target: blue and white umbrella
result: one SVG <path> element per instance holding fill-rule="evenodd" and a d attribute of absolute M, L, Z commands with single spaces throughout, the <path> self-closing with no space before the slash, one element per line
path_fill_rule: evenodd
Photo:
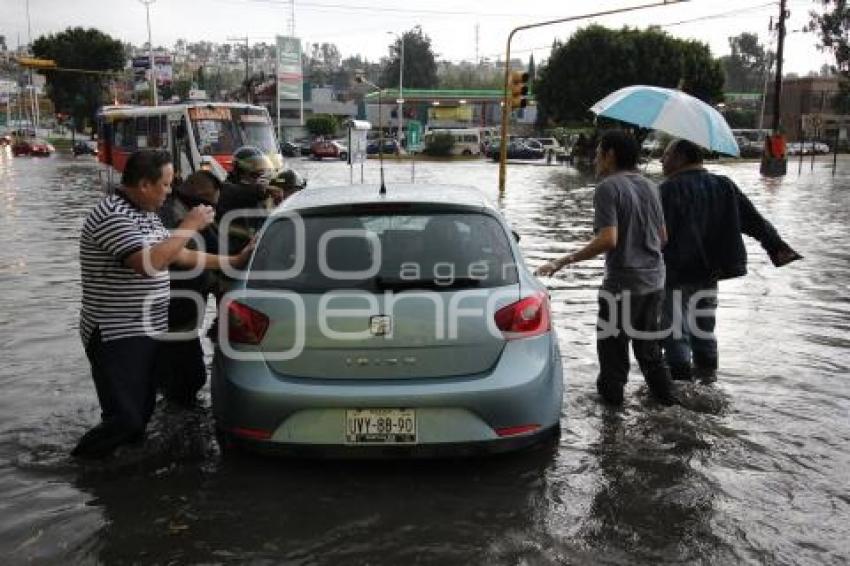
<path fill-rule="evenodd" d="M 591 107 L 591 111 L 598 115 L 633 124 L 645 128 L 662 131 L 676 137 L 685 139 L 710 150 L 738 157 L 740 153 L 737 143 L 731 130 L 723 117 L 716 109 L 696 98 L 677 90 L 652 86 L 636 85 L 620 89 L 602 99 Z"/>

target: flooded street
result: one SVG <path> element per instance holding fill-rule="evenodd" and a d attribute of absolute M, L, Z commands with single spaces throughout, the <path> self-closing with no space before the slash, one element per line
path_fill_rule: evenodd
<path fill-rule="evenodd" d="M 842 161 L 834 178 L 825 160 L 798 175 L 795 161 L 782 181 L 761 180 L 756 162 L 712 167 L 734 179 L 805 260 L 775 270 L 758 244 L 749 239 L 749 276 L 722 283 L 718 316 L 720 371 L 716 387 L 691 386 L 684 393 L 691 409 L 659 407 L 650 401 L 634 362 L 624 411 L 612 410 L 598 403 L 594 384 L 597 369 L 594 333 L 602 260 L 587 262 L 548 279 L 566 378 L 561 437 L 556 444 L 505 457 L 468 461 L 359 463 L 292 461 L 247 456 L 223 457 L 211 431 L 208 385 L 203 391 L 205 405 L 194 412 L 156 411 L 145 446 L 125 448 L 105 463 L 77 464 L 67 455 L 79 437 L 99 419 L 98 405 L 77 329 L 80 294 L 78 238 L 84 216 L 100 197 L 96 162 L 88 158 L 13 158 L 4 149 L 0 154 L 0 504 L 0 551 L 4 564 L 40 563 L 487 564 L 684 563 L 846 564 L 850 559 L 850 209 L 850 161 Z M 506 196 L 498 202 L 516 231 L 532 268 L 588 239 L 591 230 L 593 186 L 568 167 L 511 164 Z M 416 183 L 472 184 L 496 200 L 497 165 L 478 162 L 416 164 Z M 308 178 L 310 187 L 348 183 L 350 170 L 342 163 L 295 160 L 290 164 Z M 387 161 L 387 185 L 410 181 L 410 164 Z M 367 183 L 379 180 L 374 160 L 366 168 Z"/>

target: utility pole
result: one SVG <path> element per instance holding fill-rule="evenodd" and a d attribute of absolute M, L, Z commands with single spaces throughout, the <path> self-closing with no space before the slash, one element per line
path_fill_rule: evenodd
<path fill-rule="evenodd" d="M 774 88 L 775 92 L 775 96 L 773 102 L 773 119 L 772 128 L 774 134 L 779 133 L 781 122 L 781 101 L 783 58 L 784 50 L 784 43 L 786 31 L 785 26 L 785 20 L 787 15 L 786 4 L 786 0 L 780 0 L 780 14 L 778 22 L 778 39 L 776 69 L 775 84 Z"/>
<path fill-rule="evenodd" d="M 475 28 L 475 63 L 477 66 L 480 62 L 479 55 L 479 37 L 480 27 L 478 23 L 476 23 Z"/>
<path fill-rule="evenodd" d="M 396 101 L 398 105 L 398 140 L 400 144 L 404 136 L 403 131 L 403 105 L 404 101 L 403 92 L 404 55 L 404 47 L 405 41 L 404 32 L 398 35 L 391 32 L 386 32 L 391 35 L 397 35 L 400 46 L 400 60 L 399 83 L 399 96 Z"/>
<path fill-rule="evenodd" d="M 31 92 L 32 114 L 33 126 L 37 136 L 40 119 L 39 113 L 38 98 L 35 91 L 33 76 L 34 71 L 30 68 L 29 73 L 29 80 Z M 28 43 L 27 52 L 32 56 L 32 43 L 31 22 L 29 4 L 29 0 L 27 0 L 26 4 L 28 39 Z"/>
<path fill-rule="evenodd" d="M 780 0 L 780 12 L 777 24 L 777 31 L 778 35 L 773 106 L 772 135 L 765 140 L 765 146 L 760 169 L 761 174 L 768 177 L 777 177 L 784 176 L 787 171 L 787 159 L 784 136 L 781 132 L 781 93 L 782 89 L 784 44 L 786 29 L 785 21 L 788 15 L 786 8 L 786 0 Z"/>
<path fill-rule="evenodd" d="M 152 106 L 158 106 L 157 80 L 155 63 L 152 40 L 150 18 L 150 5 L 154 3 L 157 0 L 139 0 L 146 8 L 147 22 L 148 36 L 150 73 L 149 78 L 152 102 L 151 103 Z"/>

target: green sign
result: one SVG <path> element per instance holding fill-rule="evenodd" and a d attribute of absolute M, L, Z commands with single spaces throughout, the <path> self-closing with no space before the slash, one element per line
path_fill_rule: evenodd
<path fill-rule="evenodd" d="M 422 124 L 418 121 L 412 120 L 407 123 L 407 134 L 406 132 L 407 148 L 408 151 L 420 151 L 422 148 Z"/>

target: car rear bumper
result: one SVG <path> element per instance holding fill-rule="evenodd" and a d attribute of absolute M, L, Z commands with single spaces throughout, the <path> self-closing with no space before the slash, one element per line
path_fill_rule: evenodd
<path fill-rule="evenodd" d="M 353 446 L 345 445 L 331 445 L 260 441 L 227 435 L 228 447 L 237 447 L 267 455 L 300 458 L 331 459 L 424 459 L 485 457 L 528 449 L 534 446 L 557 442 L 560 437 L 560 424 L 555 424 L 549 427 L 532 433 L 514 437 L 497 439 L 488 441 L 402 445 Z"/>
<path fill-rule="evenodd" d="M 522 438 L 499 436 L 512 427 L 535 425 L 539 427 L 525 435 L 532 438 L 557 425 L 560 419 L 563 387 L 561 363 L 554 335 L 550 334 L 508 343 L 495 367 L 483 374 L 448 378 L 344 380 L 297 378 L 277 375 L 263 362 L 232 361 L 218 352 L 213 362 L 212 396 L 217 426 L 225 432 L 248 431 L 250 444 L 284 447 L 339 449 L 343 452 L 426 452 L 430 449 L 456 451 L 458 445 L 480 445 L 475 451 L 485 448 L 498 451 L 504 445 L 509 451 L 515 442 L 523 445 Z M 415 409 L 418 433 L 416 445 L 347 445 L 345 434 L 345 410 L 373 408 Z"/>

